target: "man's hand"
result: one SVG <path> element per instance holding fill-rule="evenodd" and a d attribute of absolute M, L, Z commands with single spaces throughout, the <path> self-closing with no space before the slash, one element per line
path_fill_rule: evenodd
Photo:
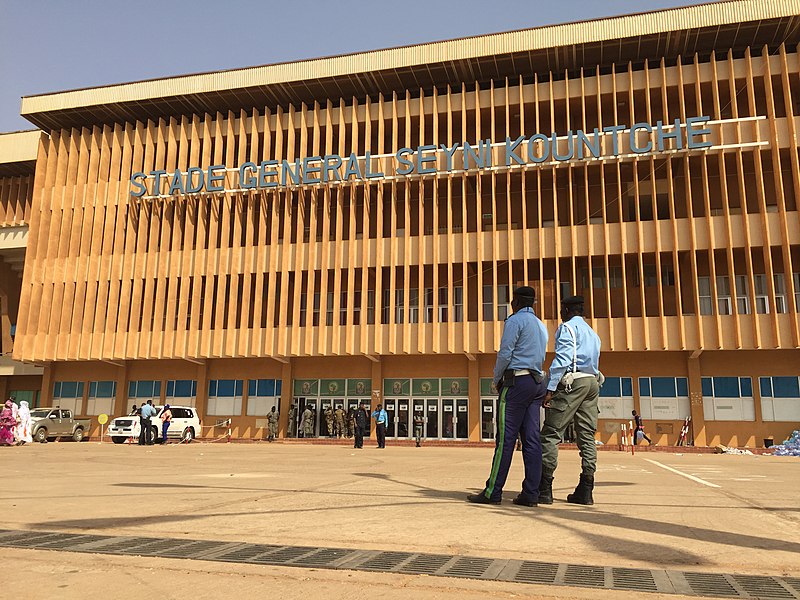
<path fill-rule="evenodd" d="M 542 404 L 544 408 L 548 408 L 551 406 L 551 402 L 553 394 L 553 392 L 549 391 L 548 390 Z"/>

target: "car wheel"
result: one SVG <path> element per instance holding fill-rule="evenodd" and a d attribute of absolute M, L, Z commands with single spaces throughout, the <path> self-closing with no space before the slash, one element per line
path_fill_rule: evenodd
<path fill-rule="evenodd" d="M 193 428 L 189 427 L 187 427 L 184 431 L 182 437 L 182 441 L 185 443 L 190 443 L 193 441 L 194 437 L 194 432 Z"/>
<path fill-rule="evenodd" d="M 74 431 L 72 438 L 75 442 L 81 442 L 84 438 L 84 430 L 81 428 L 79 428 Z"/>
<path fill-rule="evenodd" d="M 125 437 L 117 436 L 113 436 L 112 439 L 115 444 L 123 444 L 126 440 L 126 438 Z"/>
<path fill-rule="evenodd" d="M 47 443 L 47 429 L 43 427 L 37 430 L 34 436 L 35 441 L 42 443 Z"/>

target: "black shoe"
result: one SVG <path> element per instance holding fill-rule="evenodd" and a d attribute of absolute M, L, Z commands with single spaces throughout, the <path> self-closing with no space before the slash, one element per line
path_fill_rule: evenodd
<path fill-rule="evenodd" d="M 534 507 L 538 506 L 537 502 L 531 500 L 526 496 L 521 493 L 514 498 L 513 504 L 521 506 Z"/>
<path fill-rule="evenodd" d="M 538 504 L 553 505 L 553 494 L 552 490 L 553 476 L 547 476 L 543 474 L 540 482 Z"/>
<path fill-rule="evenodd" d="M 491 504 L 498 505 L 501 503 L 501 499 L 493 500 L 486 497 L 485 493 L 482 492 L 478 494 L 467 495 L 467 501 L 478 504 Z"/>
<path fill-rule="evenodd" d="M 567 502 L 575 504 L 588 505 L 594 505 L 592 495 L 594 480 L 594 474 L 581 473 L 580 481 L 573 494 L 569 494 L 567 497 Z"/>

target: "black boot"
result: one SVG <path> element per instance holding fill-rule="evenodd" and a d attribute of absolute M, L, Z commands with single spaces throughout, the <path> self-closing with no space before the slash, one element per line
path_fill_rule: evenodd
<path fill-rule="evenodd" d="M 582 473 L 580 477 L 580 481 L 573 494 L 569 494 L 566 500 L 570 503 L 586 505 L 593 505 L 593 501 L 592 492 L 594 484 L 594 474 Z"/>
<path fill-rule="evenodd" d="M 552 490 L 553 476 L 548 476 L 543 473 L 540 483 L 538 504 L 553 504 L 553 494 Z"/>

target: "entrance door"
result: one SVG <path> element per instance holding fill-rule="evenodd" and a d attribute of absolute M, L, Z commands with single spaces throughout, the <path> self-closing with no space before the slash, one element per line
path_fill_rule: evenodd
<path fill-rule="evenodd" d="M 425 430 L 424 437 L 429 438 L 440 438 L 439 420 L 438 399 L 427 399 L 425 402 Z"/>
<path fill-rule="evenodd" d="M 384 408 L 387 414 L 386 436 L 390 438 L 396 438 L 396 422 L 395 418 L 396 414 L 396 401 L 386 399 Z"/>
<path fill-rule="evenodd" d="M 328 399 L 322 399 L 321 402 L 321 409 L 319 412 L 319 427 L 318 429 L 320 437 L 328 437 L 334 433 L 328 429 L 327 422 L 325 415 L 326 410 L 329 408 L 333 409 L 333 402 Z"/>
<path fill-rule="evenodd" d="M 411 412 L 409 409 L 409 400 L 405 399 L 399 399 L 397 402 L 397 414 L 396 418 L 397 436 L 399 438 L 409 438 L 413 433 L 413 428 L 411 422 Z"/>
<path fill-rule="evenodd" d="M 481 398 L 481 440 L 494 440 L 496 431 L 496 408 L 497 398 Z"/>
<path fill-rule="evenodd" d="M 441 404 L 442 408 L 441 413 L 441 437 L 444 439 L 453 439 L 455 435 L 456 418 L 455 405 L 455 400 L 449 398 L 441 399 Z"/>
<path fill-rule="evenodd" d="M 456 399 L 456 433 L 455 437 L 461 439 L 467 439 L 469 435 L 468 431 L 469 427 L 468 410 L 468 399 Z"/>
<path fill-rule="evenodd" d="M 302 415 L 306 408 L 309 408 L 312 412 L 311 420 L 312 426 L 312 434 L 306 435 L 304 426 L 301 426 L 302 437 L 315 437 L 319 430 L 318 426 L 319 412 L 317 399 L 310 399 L 310 398 L 306 400 L 305 405 L 302 409 L 300 421 L 302 425 Z"/>

